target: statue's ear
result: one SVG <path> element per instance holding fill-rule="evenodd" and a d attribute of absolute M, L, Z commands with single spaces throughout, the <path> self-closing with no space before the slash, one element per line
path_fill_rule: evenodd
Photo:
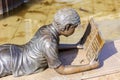
<path fill-rule="evenodd" d="M 61 28 L 60 31 L 65 31 L 65 28 Z"/>
<path fill-rule="evenodd" d="M 66 24 L 65 27 L 60 29 L 62 31 L 69 30 L 69 28 L 73 25 L 71 24 Z"/>
<path fill-rule="evenodd" d="M 65 26 L 65 30 L 69 30 L 69 29 L 72 25 L 73 24 L 68 24 Z"/>

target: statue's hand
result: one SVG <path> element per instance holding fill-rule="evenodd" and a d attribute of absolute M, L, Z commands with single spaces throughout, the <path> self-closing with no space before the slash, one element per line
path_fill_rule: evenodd
<path fill-rule="evenodd" d="M 95 69 L 95 68 L 99 67 L 100 63 L 99 64 L 99 60 L 95 61 L 94 61 L 88 65 L 92 66 L 91 67 L 91 69 Z"/>

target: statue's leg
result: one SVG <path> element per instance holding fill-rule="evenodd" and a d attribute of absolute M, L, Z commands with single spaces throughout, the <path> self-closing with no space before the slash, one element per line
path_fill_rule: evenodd
<path fill-rule="evenodd" d="M 12 73 L 11 70 L 11 56 L 9 48 L 9 46 L 7 46 L 1 45 L 0 48 L 0 77 L 6 76 L 11 74 Z"/>

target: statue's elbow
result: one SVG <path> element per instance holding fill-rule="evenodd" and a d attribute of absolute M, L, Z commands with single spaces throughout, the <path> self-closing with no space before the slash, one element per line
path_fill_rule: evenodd
<path fill-rule="evenodd" d="M 56 72 L 62 75 L 67 75 L 69 74 L 65 71 L 64 66 L 59 66 L 59 67 L 54 69 Z"/>

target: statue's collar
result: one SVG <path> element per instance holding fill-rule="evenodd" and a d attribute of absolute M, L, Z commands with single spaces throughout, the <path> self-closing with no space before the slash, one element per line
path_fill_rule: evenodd
<path fill-rule="evenodd" d="M 51 25 L 48 25 L 48 27 L 53 36 L 57 38 L 59 37 L 59 33 L 55 26 L 53 24 L 49 24 Z"/>
<path fill-rule="evenodd" d="M 54 33 L 58 34 L 56 35 L 59 36 L 59 31 L 58 30 L 54 24 L 50 24 L 51 29 L 55 32 Z"/>

